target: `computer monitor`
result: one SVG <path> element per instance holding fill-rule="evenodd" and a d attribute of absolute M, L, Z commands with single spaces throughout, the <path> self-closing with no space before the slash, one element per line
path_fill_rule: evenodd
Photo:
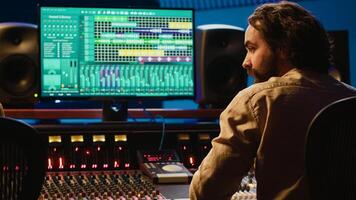
<path fill-rule="evenodd" d="M 194 13 L 192 9 L 131 8 L 117 8 L 65 6 L 39 5 L 40 80 L 40 98 L 47 100 L 70 100 L 89 99 L 93 100 L 164 99 L 193 99 L 195 95 L 194 38 Z"/>

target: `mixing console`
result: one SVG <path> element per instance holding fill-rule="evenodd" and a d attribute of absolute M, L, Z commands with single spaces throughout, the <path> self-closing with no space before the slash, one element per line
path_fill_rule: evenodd
<path fill-rule="evenodd" d="M 211 147 L 210 143 L 211 139 L 217 136 L 219 129 L 218 125 L 214 123 L 196 124 L 166 124 L 163 132 L 161 123 L 104 123 L 102 124 L 81 124 L 75 125 L 71 124 L 41 125 L 34 126 L 44 138 L 48 145 L 48 157 L 47 164 L 48 171 L 54 172 L 59 171 L 117 170 L 122 170 L 139 169 L 139 164 L 137 158 L 137 151 L 142 150 L 158 150 L 162 139 L 162 149 L 175 149 L 181 161 L 188 169 L 198 167 L 201 161 L 209 151 Z"/>
<path fill-rule="evenodd" d="M 103 124 L 68 125 L 63 124 L 53 125 L 36 125 L 35 127 L 47 142 L 48 146 L 47 175 L 39 199 L 44 200 L 85 200 L 98 199 L 129 200 L 188 199 L 189 181 L 172 184 L 154 184 L 154 178 L 146 176 L 140 169 L 137 153 L 143 150 L 153 150 L 143 152 L 157 152 L 162 135 L 162 125 L 158 123 L 109 123 Z M 211 147 L 211 141 L 219 132 L 218 124 L 200 124 L 166 124 L 163 145 L 163 149 L 175 150 L 177 159 L 181 161 L 181 167 L 194 172 Z M 253 173 L 249 173 L 237 188 L 237 192 L 233 195 L 232 200 L 240 200 L 245 199 L 256 200 L 256 181 Z M 151 155 L 150 159 L 158 162 L 162 158 Z M 150 163 L 159 166 L 163 163 Z"/>
<path fill-rule="evenodd" d="M 166 193 L 160 191 L 159 188 L 164 188 L 164 185 L 154 185 L 151 179 L 144 175 L 141 171 L 133 170 L 122 170 L 118 171 L 92 171 L 70 172 L 49 172 L 46 176 L 39 200 L 93 200 L 157 200 L 172 199 L 175 195 L 169 190 L 165 191 Z M 252 172 L 248 176 L 244 177 L 237 192 L 233 195 L 231 200 L 256 200 L 256 188 L 257 184 Z M 185 193 L 177 198 L 181 199 L 188 198 L 188 192 L 189 184 L 175 185 L 172 184 L 167 186 L 170 187 L 174 190 L 184 190 L 179 193 Z"/>
<path fill-rule="evenodd" d="M 79 199 L 110 199 L 129 200 L 142 199 L 146 200 L 153 199 L 166 199 L 155 187 L 150 180 L 139 171 L 124 170 L 126 171 L 108 171 L 76 172 L 50 173 L 46 174 L 45 182 L 39 199 L 45 200 L 60 199 L 76 200 Z"/>

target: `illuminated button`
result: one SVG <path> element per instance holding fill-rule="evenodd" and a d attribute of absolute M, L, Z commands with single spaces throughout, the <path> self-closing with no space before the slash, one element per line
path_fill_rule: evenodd
<path fill-rule="evenodd" d="M 199 134 L 198 138 L 200 139 L 198 140 L 210 140 L 210 135 L 208 134 Z"/>
<path fill-rule="evenodd" d="M 72 135 L 71 138 L 71 142 L 84 142 L 84 138 L 83 135 Z"/>
<path fill-rule="evenodd" d="M 48 142 L 51 143 L 55 143 L 56 142 L 60 143 L 61 141 L 61 136 L 49 136 L 48 138 Z"/>
<path fill-rule="evenodd" d="M 93 142 L 105 142 L 105 135 L 93 135 Z"/>
<path fill-rule="evenodd" d="M 190 136 L 187 134 L 179 134 L 178 136 L 178 140 L 181 141 L 186 141 L 190 139 Z"/>
<path fill-rule="evenodd" d="M 114 136 L 115 138 L 114 137 L 115 142 L 126 142 L 127 140 L 127 136 L 125 135 L 116 135 Z"/>
<path fill-rule="evenodd" d="M 182 169 L 183 168 L 177 165 L 166 165 L 161 168 L 166 171 L 171 172 L 181 171 Z"/>

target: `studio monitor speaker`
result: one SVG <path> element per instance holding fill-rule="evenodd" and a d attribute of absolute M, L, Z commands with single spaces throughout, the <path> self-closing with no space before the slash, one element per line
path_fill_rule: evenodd
<path fill-rule="evenodd" d="M 198 71 L 198 90 L 197 101 L 201 107 L 220 108 L 225 108 L 228 104 L 239 91 L 247 86 L 247 73 L 245 69 L 243 69 L 242 65 L 246 52 L 244 45 L 244 29 L 234 26 L 219 24 L 212 24 L 210 25 L 206 25 L 198 26 L 196 32 L 197 65 Z"/>
<path fill-rule="evenodd" d="M 34 104 L 37 99 L 37 93 L 39 88 L 38 79 L 38 72 L 39 68 L 38 59 L 38 52 L 37 29 L 36 25 L 24 23 L 0 23 L 0 102 L 3 103 L 4 107 L 20 107 Z"/>

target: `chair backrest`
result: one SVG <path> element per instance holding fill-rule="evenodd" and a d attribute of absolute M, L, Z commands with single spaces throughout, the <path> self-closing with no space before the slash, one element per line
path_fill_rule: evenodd
<path fill-rule="evenodd" d="M 25 123 L 12 118 L 0 117 L 0 194 L 0 199 L 13 200 L 33 200 L 38 199 L 41 190 L 45 175 L 46 159 L 46 151 L 45 144 L 36 130 L 29 125 Z"/>
<path fill-rule="evenodd" d="M 349 199 L 356 200 L 356 96 L 335 101 L 327 106 L 318 113 L 310 124 L 306 140 L 305 158 L 306 166 L 306 178 L 310 193 L 312 199 L 340 199 L 347 200 Z"/>

